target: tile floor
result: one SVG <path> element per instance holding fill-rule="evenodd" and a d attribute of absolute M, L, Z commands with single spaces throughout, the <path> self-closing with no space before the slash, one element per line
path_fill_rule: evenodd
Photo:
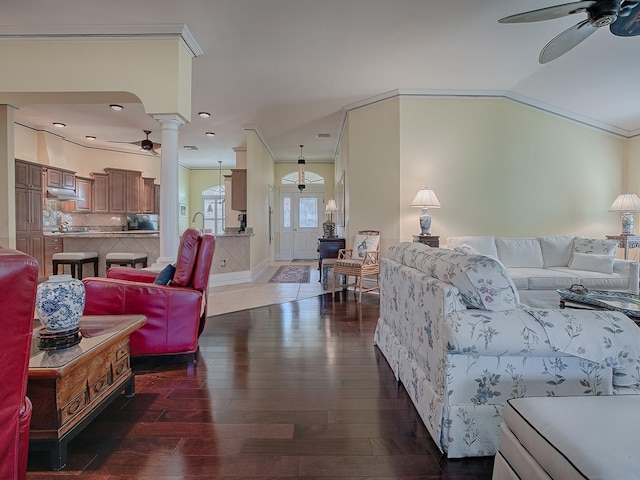
<path fill-rule="evenodd" d="M 282 303 L 321 295 L 332 291 L 333 285 L 333 276 L 331 271 L 329 277 L 328 290 L 324 290 L 319 279 L 318 263 L 315 259 L 307 262 L 273 261 L 253 282 L 225 286 L 213 287 L 209 289 L 208 310 L 208 315 L 217 315 L 266 305 Z M 296 265 L 303 265 L 307 264 L 311 266 L 309 283 L 268 283 L 271 277 L 280 266 L 289 264 Z"/>

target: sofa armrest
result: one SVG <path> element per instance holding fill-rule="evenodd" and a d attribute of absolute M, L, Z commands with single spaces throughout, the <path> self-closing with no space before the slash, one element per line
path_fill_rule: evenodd
<path fill-rule="evenodd" d="M 146 283 L 153 283 L 158 274 L 157 272 L 127 267 L 111 267 L 107 273 L 107 278 L 125 280 Z"/>
<path fill-rule="evenodd" d="M 614 260 L 613 272 L 630 277 L 629 278 L 629 282 L 628 289 L 630 293 L 636 294 L 640 293 L 640 264 L 636 261 L 617 259 Z"/>

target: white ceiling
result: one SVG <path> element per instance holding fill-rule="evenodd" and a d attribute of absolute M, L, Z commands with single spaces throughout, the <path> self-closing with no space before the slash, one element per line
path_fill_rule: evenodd
<path fill-rule="evenodd" d="M 197 145 L 198 151 L 180 150 L 179 163 L 192 168 L 218 167 L 219 160 L 226 169 L 235 165 L 234 147 L 245 145 L 245 126 L 257 128 L 277 162 L 295 162 L 300 153 L 299 144 L 305 144 L 303 153 L 308 162 L 333 160 L 345 107 L 394 90 L 439 93 L 501 94 L 627 136 L 640 135 L 640 37 L 619 38 L 603 27 L 565 55 L 543 66 L 538 63 L 538 53 L 551 38 L 587 16 L 583 14 L 537 23 L 500 25 L 497 20 L 505 16 L 566 2 L 542 0 L 105 0 L 3 0 L 0 9 L 0 29 L 22 27 L 31 32 L 45 26 L 76 28 L 89 25 L 186 25 L 204 54 L 193 59 L 192 122 L 180 128 L 180 145 Z M 160 125 L 135 104 L 124 104 L 125 110 L 116 114 L 105 105 L 20 105 L 14 116 L 19 123 L 53 131 L 52 121 L 64 122 L 68 127 L 54 132 L 86 146 L 85 135 L 96 135 L 95 147 L 138 151 L 135 145 L 108 143 L 112 141 L 133 142 L 144 138 L 143 129 L 152 130 L 151 140 L 160 142 Z M 196 116 L 200 110 L 213 114 L 208 120 Z M 315 138 L 320 132 L 332 135 L 327 139 Z M 205 137 L 207 131 L 215 132 L 215 137 Z"/>

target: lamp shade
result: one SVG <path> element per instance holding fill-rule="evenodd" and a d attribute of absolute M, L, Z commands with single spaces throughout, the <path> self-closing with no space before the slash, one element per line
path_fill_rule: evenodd
<path fill-rule="evenodd" d="M 338 208 L 335 200 L 333 199 L 329 199 L 331 200 L 328 200 L 325 210 L 325 212 L 337 212 L 338 210 Z"/>
<path fill-rule="evenodd" d="M 426 187 L 420 190 L 419 191 L 411 203 L 411 207 L 432 208 L 440 208 L 440 204 L 434 192 Z"/>
<path fill-rule="evenodd" d="M 620 211 L 625 212 L 640 211 L 640 197 L 634 193 L 625 193 L 619 195 L 610 207 L 609 211 Z"/>

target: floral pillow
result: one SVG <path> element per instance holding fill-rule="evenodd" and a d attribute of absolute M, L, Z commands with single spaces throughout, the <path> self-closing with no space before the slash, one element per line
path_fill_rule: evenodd
<path fill-rule="evenodd" d="M 618 242 L 614 240 L 592 238 L 574 237 L 573 252 L 589 254 L 610 255 L 614 255 L 618 246 Z"/>

